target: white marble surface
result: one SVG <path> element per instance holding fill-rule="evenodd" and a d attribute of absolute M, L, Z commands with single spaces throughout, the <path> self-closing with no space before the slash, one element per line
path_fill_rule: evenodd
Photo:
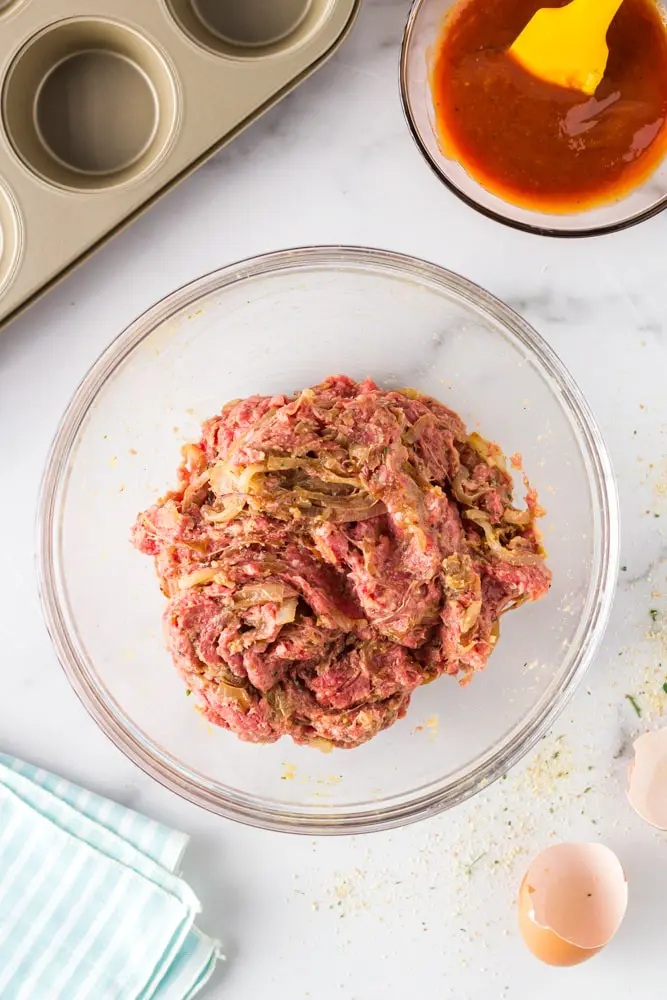
<path fill-rule="evenodd" d="M 204 902 L 203 925 L 223 939 L 230 960 L 205 995 L 244 1000 L 272 995 L 278 1000 L 376 1000 L 418 993 L 461 1000 L 560 1000 L 564 990 L 615 1000 L 664 996 L 667 837 L 653 832 L 628 810 L 623 789 L 630 739 L 667 709 L 661 686 L 667 678 L 667 542 L 667 452 L 665 216 L 614 237 L 584 242 L 550 241 L 513 232 L 477 216 L 442 188 L 421 159 L 404 125 L 397 92 L 397 54 L 409 0 L 365 0 L 359 23 L 344 48 L 323 70 L 0 336 L 0 521 L 4 525 L 0 582 L 0 749 L 23 756 L 188 831 L 193 836 L 186 873 Z M 624 529 L 622 571 L 612 625 L 587 681 L 539 753 L 507 779 L 458 811 L 407 829 L 367 838 L 307 840 L 243 829 L 190 806 L 145 777 L 106 740 L 80 706 L 57 663 L 42 623 L 33 566 L 33 526 L 39 477 L 50 439 L 73 389 L 97 354 L 134 316 L 171 289 L 218 265 L 271 248 L 326 242 L 360 243 L 396 249 L 432 259 L 482 284 L 522 312 L 551 342 L 585 390 L 606 436 L 618 474 Z M 524 949 L 515 930 L 514 898 L 528 855 L 556 839 L 602 839 L 618 851 L 629 876 L 631 907 L 618 937 L 603 955 L 579 969 L 561 972 L 541 967 Z M 624 696 L 635 694 L 644 714 L 639 719 Z"/>

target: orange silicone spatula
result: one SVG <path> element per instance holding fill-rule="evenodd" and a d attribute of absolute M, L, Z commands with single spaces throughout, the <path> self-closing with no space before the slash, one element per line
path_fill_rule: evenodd
<path fill-rule="evenodd" d="M 593 95 L 605 73 L 609 52 L 606 39 L 608 29 L 623 0 L 573 0 L 564 7 L 539 9 L 508 51 L 528 72 L 551 83 L 567 88 L 579 90 L 588 95 Z"/>

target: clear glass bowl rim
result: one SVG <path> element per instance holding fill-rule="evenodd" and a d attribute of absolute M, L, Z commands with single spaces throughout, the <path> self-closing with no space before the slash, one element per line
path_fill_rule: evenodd
<path fill-rule="evenodd" d="M 427 149 L 413 116 L 408 95 L 408 54 L 413 29 L 420 10 L 426 0 L 413 0 L 404 31 L 401 49 L 399 75 L 401 102 L 405 119 L 414 142 L 427 163 L 438 178 L 462 201 L 471 208 L 488 218 L 514 229 L 535 235 L 568 239 L 575 239 L 609 235 L 637 225 L 654 217 L 663 212 L 667 207 L 667 194 L 658 202 L 645 210 L 616 222 L 594 226 L 584 224 L 578 229 L 562 229 L 519 221 L 488 208 L 466 193 L 442 171 Z M 587 215 L 583 211 L 582 220 Z"/>
<path fill-rule="evenodd" d="M 435 264 L 390 251 L 337 245 L 302 247 L 264 254 L 218 269 L 175 290 L 148 309 L 112 341 L 89 370 L 72 397 L 55 434 L 42 479 L 37 516 L 37 571 L 39 592 L 46 625 L 62 668 L 84 707 L 111 741 L 149 776 L 187 800 L 224 817 L 256 827 L 281 832 L 311 835 L 357 834 L 398 827 L 436 814 L 460 803 L 509 771 L 546 733 L 578 687 L 601 642 L 611 611 L 619 563 L 620 539 L 619 504 L 612 465 L 601 432 L 579 388 L 554 351 L 526 321 L 499 300 L 470 281 Z M 66 482 L 69 460 L 79 430 L 94 399 L 131 351 L 159 325 L 203 297 L 241 281 L 281 271 L 309 270 L 315 266 L 326 269 L 364 268 L 395 277 L 428 281 L 490 316 L 531 352 L 558 387 L 563 405 L 577 426 L 580 446 L 585 452 L 593 472 L 589 484 L 599 508 L 601 529 L 600 560 L 594 567 L 595 589 L 584 639 L 555 698 L 530 715 L 506 746 L 491 751 L 475 768 L 412 800 L 344 815 L 336 814 L 317 816 L 269 806 L 252 796 L 223 794 L 212 786 L 194 785 L 178 767 L 156 757 L 151 744 L 128 732 L 92 680 L 65 622 L 58 595 L 56 564 L 59 503 Z"/>

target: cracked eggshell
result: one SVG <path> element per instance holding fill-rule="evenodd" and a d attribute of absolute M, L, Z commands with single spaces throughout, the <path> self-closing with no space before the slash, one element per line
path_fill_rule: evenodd
<path fill-rule="evenodd" d="M 657 731 L 644 734 L 634 744 L 635 758 L 629 769 L 629 778 L 627 794 L 630 803 L 641 818 L 651 825 L 663 831 L 667 830 L 667 727 Z"/>
<path fill-rule="evenodd" d="M 606 946 L 621 925 L 627 907 L 628 893 L 626 878 L 619 860 L 609 848 L 599 844 L 566 844 L 553 845 L 540 854 L 530 865 L 520 888 L 518 910 L 520 932 L 527 946 L 538 959 L 552 966 L 573 966 L 591 958 Z"/>

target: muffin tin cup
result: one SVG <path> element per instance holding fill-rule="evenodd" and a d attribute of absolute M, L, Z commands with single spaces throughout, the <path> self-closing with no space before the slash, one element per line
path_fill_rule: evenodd
<path fill-rule="evenodd" d="M 262 58 L 281 51 L 287 46 L 291 48 L 306 40 L 319 29 L 333 6 L 330 0 L 282 0 L 281 4 L 270 0 L 231 0 L 222 4 L 217 0 L 167 0 L 167 4 L 176 22 L 195 42 L 213 53 L 240 58 L 257 57 Z"/>
<path fill-rule="evenodd" d="M 8 289 L 15 277 L 23 253 L 23 223 L 19 208 L 10 190 L 0 183 L 0 296 Z"/>
<path fill-rule="evenodd" d="M 74 18 L 45 29 L 27 43 L 14 60 L 5 81 L 2 106 L 4 124 L 13 147 L 25 165 L 48 183 L 78 190 L 97 190 L 138 177 L 160 160 L 177 132 L 179 104 L 175 77 L 164 56 L 141 32 L 107 19 Z"/>
<path fill-rule="evenodd" d="M 168 189 L 194 169 L 314 70 L 337 46 L 353 22 L 360 0 L 141 0 L 59 0 L 56 11 L 33 0 L 0 0 L 0 26 L 13 45 L 0 46 L 0 326 L 10 319 Z"/>

